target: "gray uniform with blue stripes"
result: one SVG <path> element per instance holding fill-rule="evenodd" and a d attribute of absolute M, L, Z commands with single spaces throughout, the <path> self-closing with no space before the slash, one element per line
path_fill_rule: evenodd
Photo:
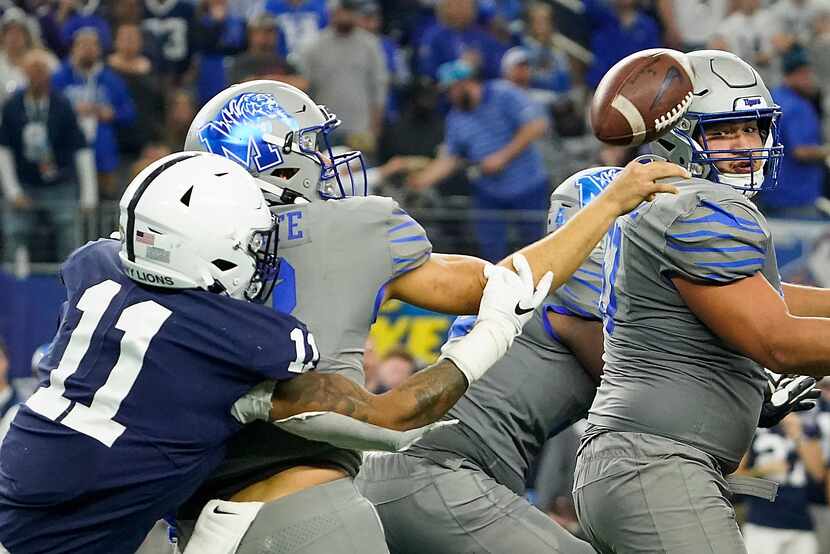
<path fill-rule="evenodd" d="M 280 235 L 279 252 L 282 259 L 278 281 L 273 296 L 275 309 L 292 314 L 313 330 L 320 352 L 319 372 L 336 371 L 357 382 L 363 383 L 362 360 L 364 345 L 381 300 L 383 288 L 387 282 L 425 263 L 431 254 L 431 245 L 423 228 L 391 199 L 371 196 L 274 207 L 273 211 L 278 218 Z M 359 453 L 304 439 L 263 422 L 249 424 L 229 445 L 226 460 L 179 514 L 185 519 L 194 519 L 204 502 L 212 498 L 229 498 L 243 488 L 289 467 L 300 464 L 320 464 L 338 466 L 353 475 L 357 473 L 360 463 Z"/>
<path fill-rule="evenodd" d="M 594 551 L 588 544 L 577 540 L 523 498 L 528 467 L 540 452 L 546 439 L 586 416 L 597 385 L 558 338 L 546 315 L 548 311 L 599 321 L 598 302 L 602 284 L 602 247 L 598 247 L 568 282 L 550 295 L 517 337 L 507 354 L 472 385 L 445 417 L 460 423 L 429 433 L 404 454 L 368 454 L 357 480 L 358 488 L 379 510 L 391 552 L 508 552 L 512 554 L 546 552 L 578 553 Z M 578 190 L 584 191 L 586 202 L 601 191 L 619 170 L 603 168 L 582 172 L 574 176 Z M 548 230 L 558 229 L 579 206 L 551 211 Z M 451 332 L 462 333 L 471 329 L 474 318 L 458 318 Z"/>
<path fill-rule="evenodd" d="M 764 373 L 758 364 L 730 348 L 691 312 L 670 280 L 676 276 L 704 284 L 723 285 L 761 272 L 775 288 L 781 289 L 772 239 L 765 220 L 752 202 L 727 186 L 695 178 L 682 186 L 677 196 L 664 195 L 617 221 L 607 243 L 604 267 L 604 287 L 601 304 L 605 329 L 605 373 L 588 417 L 589 427 L 578 459 L 574 493 L 579 516 L 596 547 L 609 552 L 744 552 L 723 475 L 734 470 L 751 442 L 763 400 Z"/>

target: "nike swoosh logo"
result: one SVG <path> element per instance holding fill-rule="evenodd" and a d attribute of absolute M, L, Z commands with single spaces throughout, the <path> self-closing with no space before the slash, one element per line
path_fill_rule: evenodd
<path fill-rule="evenodd" d="M 521 308 L 520 304 L 516 304 L 515 309 L 514 308 L 515 314 L 520 316 L 531 312 L 535 309 L 534 308 L 530 308 L 526 309 L 525 308 Z"/>
<path fill-rule="evenodd" d="M 213 512 L 217 514 L 226 515 L 239 515 L 233 512 L 229 512 L 221 510 L 218 506 L 215 506 Z"/>
<path fill-rule="evenodd" d="M 681 79 L 681 75 L 677 68 L 671 65 L 667 71 L 665 76 L 651 105 L 649 110 L 653 109 L 657 105 L 668 90 L 674 80 L 678 80 Z"/>

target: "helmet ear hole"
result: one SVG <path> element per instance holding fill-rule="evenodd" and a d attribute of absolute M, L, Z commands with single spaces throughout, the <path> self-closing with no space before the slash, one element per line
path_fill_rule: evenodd
<path fill-rule="evenodd" d="M 671 153 L 676 147 L 676 145 L 669 141 L 658 139 L 657 143 L 658 142 L 662 148 L 664 148 L 667 152 Z"/>
<path fill-rule="evenodd" d="M 180 199 L 181 203 L 188 207 L 190 206 L 191 197 L 193 189 L 192 185 L 182 196 Z"/>
<path fill-rule="evenodd" d="M 215 266 L 221 271 L 228 271 L 238 266 L 234 263 L 227 260 L 221 259 L 214 259 L 211 263 Z"/>

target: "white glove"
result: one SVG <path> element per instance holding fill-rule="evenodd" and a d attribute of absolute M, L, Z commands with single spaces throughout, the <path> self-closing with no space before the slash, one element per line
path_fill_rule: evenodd
<path fill-rule="evenodd" d="M 469 385 L 479 378 L 497 361 L 504 355 L 512 344 L 513 339 L 521 333 L 523 325 L 531 318 L 534 310 L 543 302 L 547 295 L 553 280 L 553 274 L 548 271 L 534 288 L 532 271 L 525 257 L 520 254 L 514 254 L 512 261 L 517 273 L 499 266 L 490 265 L 486 266 L 484 272 L 487 282 L 482 297 L 476 322 L 472 330 L 467 335 L 448 341 L 442 348 L 440 359 L 450 359 L 464 374 Z"/>

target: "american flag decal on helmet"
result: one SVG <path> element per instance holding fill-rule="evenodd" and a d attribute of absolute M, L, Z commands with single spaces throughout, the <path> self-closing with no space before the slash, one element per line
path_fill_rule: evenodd
<path fill-rule="evenodd" d="M 155 245 L 155 235 L 152 233 L 140 231 L 136 231 L 136 242 L 143 243 L 149 245 Z"/>

